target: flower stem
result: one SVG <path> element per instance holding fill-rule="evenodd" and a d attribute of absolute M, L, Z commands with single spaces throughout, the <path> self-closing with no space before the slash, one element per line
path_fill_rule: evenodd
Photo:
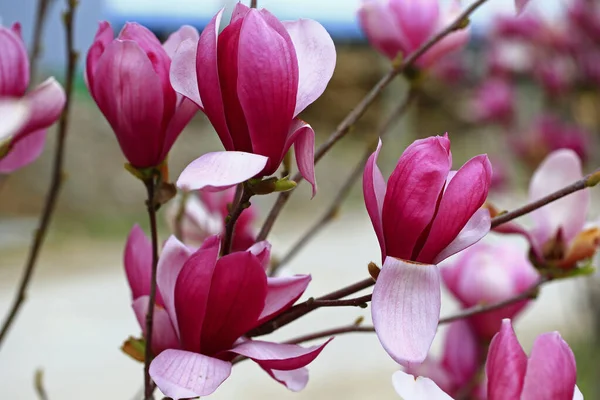
<path fill-rule="evenodd" d="M 223 238 L 221 254 L 223 256 L 231 253 L 235 232 L 235 226 L 243 211 L 250 206 L 249 202 L 252 196 L 252 192 L 248 190 L 241 184 L 241 189 L 238 189 L 241 193 L 238 200 L 237 192 L 234 201 L 231 206 L 232 207 L 230 212 L 226 219 L 225 232 Z"/>

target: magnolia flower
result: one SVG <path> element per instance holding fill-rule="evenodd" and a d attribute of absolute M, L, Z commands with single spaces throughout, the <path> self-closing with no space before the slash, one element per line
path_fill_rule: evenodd
<path fill-rule="evenodd" d="M 490 215 L 486 209 L 480 209 L 486 199 L 491 180 L 492 170 L 487 156 L 481 155 L 470 160 L 458 171 L 451 171 L 450 141 L 446 135 L 417 140 L 404 151 L 387 183 L 376 164 L 382 141 L 368 160 L 363 174 L 363 190 L 366 207 L 378 238 L 384 263 L 374 288 L 372 302 L 372 317 L 377 334 L 383 346 L 393 359 L 404 365 L 423 362 L 436 332 L 441 303 L 440 294 L 440 272 L 435 264 L 479 241 L 490 230 Z"/>
<path fill-rule="evenodd" d="M 60 84 L 53 78 L 48 79 L 33 90 L 26 93 L 30 80 L 29 64 L 27 50 L 21 36 L 21 25 L 15 22 L 10 29 L 0 25 L 0 114 L 2 126 L 0 130 L 0 173 L 10 173 L 35 161 L 40 155 L 44 147 L 47 129 L 57 121 L 63 109 L 66 99 L 64 91 Z"/>
<path fill-rule="evenodd" d="M 335 47 L 330 36 L 320 24 L 312 20 L 281 22 L 266 10 L 256 10 L 239 3 L 235 7 L 230 23 L 219 33 L 222 10 L 215 16 L 204 30 L 198 41 L 190 40 L 182 43 L 171 72 L 172 87 L 201 107 L 217 132 L 227 152 L 209 153 L 192 162 L 179 177 L 178 186 L 190 190 L 208 188 L 225 188 L 254 177 L 266 176 L 275 173 L 293 143 L 298 167 L 304 178 L 313 185 L 313 195 L 316 190 L 314 171 L 314 130 L 297 116 L 323 93 L 333 73 L 336 59 Z"/>
<path fill-rule="evenodd" d="M 525 7 L 526 7 L 530 0 L 515 0 L 515 6 L 518 14 L 522 13 Z"/>
<path fill-rule="evenodd" d="M 534 263 L 544 267 L 554 267 L 566 269 L 574 268 L 578 261 L 592 257 L 600 244 L 600 229 L 596 227 L 585 229 L 586 219 L 590 203 L 590 193 L 588 189 L 584 189 L 552 202 L 530 213 L 535 226 L 528 230 L 513 222 L 508 223 L 498 226 L 495 230 L 502 233 L 514 233 L 521 234 L 527 238 L 530 244 L 532 259 Z M 582 178 L 582 172 L 581 161 L 574 151 L 566 149 L 561 149 L 553 152 L 545 159 L 534 173 L 530 183 L 529 192 L 529 201 L 533 202 L 570 184 Z"/>
<path fill-rule="evenodd" d="M 329 341 L 319 346 L 304 347 L 247 339 L 245 333 L 289 308 L 302 294 L 312 279 L 308 274 L 269 279 L 264 271 L 269 262 L 270 246 L 267 242 L 258 243 L 246 251 L 238 252 L 219 258 L 220 240 L 218 236 L 208 237 L 199 249 L 194 251 L 171 236 L 165 244 L 159 259 L 157 279 L 158 289 L 154 313 L 152 351 L 155 356 L 150 366 L 150 376 L 164 394 L 174 399 L 191 398 L 211 394 L 230 375 L 233 357 L 240 355 L 252 359 L 274 379 L 294 391 L 302 390 L 308 381 L 308 372 L 304 367 L 315 359 Z M 149 297 L 151 269 L 151 244 L 139 227 L 135 226 L 130 233 L 125 250 L 125 267 L 133 298 L 133 308 L 141 328 L 145 331 L 145 319 Z"/>
<path fill-rule="evenodd" d="M 221 192 L 210 192 L 204 191 L 190 192 L 185 200 L 183 214 L 179 216 L 181 205 L 180 201 L 171 202 L 165 214 L 169 226 L 172 232 L 181 229 L 182 242 L 190 246 L 200 246 L 202 242 L 210 236 L 225 233 L 225 219 L 229 213 L 228 205 L 234 200 L 235 188 L 230 188 Z M 255 243 L 255 233 L 252 228 L 252 223 L 256 217 L 255 207 L 251 206 L 241 214 L 236 223 L 233 238 L 232 251 L 241 251 L 247 249 Z"/>
<path fill-rule="evenodd" d="M 574 356 L 567 343 L 563 340 L 558 332 L 545 333 L 536 338 L 529 359 L 525 354 L 516 337 L 509 319 L 505 319 L 500 330 L 494 337 L 491 343 L 486 364 L 487 386 L 487 400 L 583 400 L 583 396 L 576 385 L 576 365 Z M 453 400 L 450 396 L 437 386 L 435 382 L 430 379 L 422 377 L 415 378 L 406 372 L 398 371 L 393 376 L 393 384 L 398 394 L 405 400 Z"/>
<path fill-rule="evenodd" d="M 400 54 L 404 57 L 408 56 L 419 48 L 436 33 L 445 28 L 457 17 L 460 10 L 460 4 L 455 0 L 449 10 L 440 10 L 439 0 L 362 0 L 362 4 L 358 11 L 359 22 L 369 41 L 372 46 L 387 57 L 393 60 Z M 465 46 L 469 38 L 469 33 L 466 28 L 449 34 L 430 49 L 417 60 L 417 65 L 424 68 L 429 67 L 439 59 Z"/>
<path fill-rule="evenodd" d="M 463 320 L 459 320 L 450 324 L 445 337 L 442 357 L 439 361 L 434 359 L 430 356 L 421 364 L 405 369 L 405 372 L 412 375 L 428 378 L 432 380 L 446 393 L 454 395 L 471 382 L 477 374 L 481 355 L 478 339 L 467 322 Z M 398 394 L 402 388 L 398 389 Z"/>
<path fill-rule="evenodd" d="M 138 168 L 157 167 L 164 162 L 174 142 L 198 109 L 193 102 L 177 94 L 170 85 L 169 74 L 171 58 L 179 44 L 185 39 L 198 37 L 197 31 L 192 27 L 184 26 L 170 36 L 163 46 L 147 28 L 135 23 L 126 23 L 116 40 L 109 22 L 101 22 L 94 41 L 87 54 L 86 67 L 86 82 L 90 93 L 114 131 L 125 157 L 132 166 Z"/>
<path fill-rule="evenodd" d="M 481 304 L 493 304 L 513 297 L 530 288 L 538 280 L 538 274 L 526 257 L 525 252 L 518 249 L 511 243 L 488 244 L 484 243 L 478 243 L 458 255 L 456 259 L 446 264 L 441 270 L 442 275 L 445 285 L 460 302 L 462 306 L 466 308 Z M 499 309 L 475 315 L 468 320 L 479 337 L 484 340 L 490 340 L 499 329 L 503 318 L 513 318 L 523 310 L 530 300 L 524 300 Z"/>
<path fill-rule="evenodd" d="M 512 86 L 506 80 L 500 79 L 492 78 L 485 81 L 476 91 L 473 99 L 470 104 L 470 113 L 469 118 L 479 122 L 488 122 L 509 125 L 513 120 L 515 112 L 515 94 Z"/>

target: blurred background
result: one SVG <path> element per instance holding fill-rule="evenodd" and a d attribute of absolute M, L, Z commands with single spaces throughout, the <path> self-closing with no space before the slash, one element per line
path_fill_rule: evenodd
<path fill-rule="evenodd" d="M 584 161 L 587 173 L 598 167 L 599 88 L 600 84 L 600 17 L 598 1 L 532 0 L 533 8 L 516 20 L 512 0 L 491 0 L 472 16 L 471 41 L 466 49 L 443 60 L 421 82 L 415 103 L 386 139 L 379 165 L 387 177 L 405 146 L 416 138 L 448 132 L 452 140 L 455 169 L 475 154 L 489 153 L 494 166 L 494 189 L 490 199 L 503 210 L 524 204 L 530 174 L 549 151 L 566 147 L 575 150 Z M 26 303 L 0 352 L 0 391 L 6 398 L 34 399 L 34 371 L 45 370 L 45 386 L 51 399 L 133 399 L 141 388 L 142 366 L 120 352 L 121 342 L 140 332 L 130 307 L 130 295 L 123 270 L 122 254 L 126 236 L 134 222 L 147 229 L 144 186 L 123 169 L 124 159 L 109 126 L 92 101 L 79 72 L 71 116 L 66 159 L 67 180 L 60 197 L 60 203 Z M 249 362 L 236 366 L 231 377 L 211 399 L 330 399 L 397 398 L 389 379 L 397 367 L 381 348 L 374 335 L 355 334 L 337 338 L 310 367 L 311 380 L 305 391 L 292 395 Z M 330 1 L 306 0 L 259 0 L 259 4 L 283 19 L 312 18 L 321 22 L 335 39 L 338 53 L 336 72 L 325 94 L 301 115 L 315 128 L 318 146 L 386 71 L 390 62 L 367 46 L 355 16 L 361 0 Z M 516 323 L 517 332 L 527 349 L 539 333 L 559 329 L 578 356 L 579 384 L 586 398 L 600 398 L 598 365 L 600 324 L 599 294 L 593 277 L 549 284 Z M 378 245 L 363 204 L 359 183 L 337 217 L 282 273 L 312 273 L 313 281 L 305 296 L 316 296 L 365 277 L 368 261 L 379 261 Z M 284 254 L 327 207 L 380 125 L 406 94 L 407 84 L 398 77 L 348 135 L 317 167 L 319 193 L 312 201 L 306 184 L 298 189 L 271 234 L 275 254 Z M 48 186 L 54 142 L 52 129 L 43 155 L 34 164 L 0 180 L 0 312 L 9 308 Z M 184 23 L 201 29 L 222 6 L 230 13 L 235 1 L 205 0 L 81 0 L 76 17 L 76 45 L 83 61 L 100 19 L 109 20 L 117 31 L 126 21 L 138 21 L 164 37 Z M 205 117 L 200 112 L 176 143 L 169 158 L 171 175 L 175 179 L 183 167 L 203 153 L 223 148 Z M 64 36 L 60 19 L 64 1 L 54 0 L 44 35 L 38 82 L 51 74 L 61 80 L 64 73 Z M 277 332 L 274 338 L 289 338 L 313 330 L 349 323 L 361 315 L 369 320 L 369 310 L 321 310 Z M 0 1 L 0 15 L 5 26 L 20 20 L 26 42 L 31 42 L 36 0 Z M 257 230 L 275 197 L 263 196 L 253 203 L 258 209 Z M 457 309 L 456 301 L 446 295 L 441 315 L 446 315 Z M 161 210 L 161 239 L 170 235 Z M 600 209 L 594 204 L 590 220 L 597 221 Z M 526 251 L 526 243 L 515 237 L 511 240 Z M 438 339 L 432 351 L 440 352 Z"/>

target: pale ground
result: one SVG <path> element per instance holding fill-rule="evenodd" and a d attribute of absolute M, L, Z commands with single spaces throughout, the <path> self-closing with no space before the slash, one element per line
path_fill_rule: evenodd
<path fill-rule="evenodd" d="M 139 330 L 129 306 L 130 295 L 122 268 L 122 241 L 93 241 L 84 237 L 52 242 L 45 250 L 31 289 L 31 294 L 14 328 L 0 351 L 0 391 L 2 398 L 19 399 L 34 399 L 33 376 L 36 369 L 43 368 L 45 372 L 45 385 L 51 400 L 87 399 L 133 399 L 141 387 L 142 367 L 118 351 L 120 344 L 130 335 L 139 335 Z M 392 388 L 390 378 L 396 367 L 379 345 L 374 334 L 355 334 L 336 338 L 310 366 L 311 377 L 307 388 L 299 394 L 292 393 L 276 383 L 251 362 L 245 362 L 235 367 L 231 376 L 211 399 L 398 399 Z M 365 277 L 367 263 L 378 258 L 379 250 L 366 213 L 359 210 L 345 214 L 327 229 L 307 250 L 300 253 L 285 273 L 311 273 L 314 277 L 306 296 L 322 294 Z M 582 301 L 576 294 L 583 286 L 581 279 L 550 284 L 545 287 L 539 300 L 527 310 L 517 324 L 517 332 L 527 347 L 538 333 L 557 329 L 570 338 L 576 337 L 584 332 L 583 313 L 573 312 L 581 307 Z M 27 236 L 31 224 L 3 224 L 0 229 L 0 313 L 9 306 L 23 261 Z M 362 315 L 369 321 L 369 310 L 351 309 L 336 309 L 319 311 L 279 331 L 276 338 L 290 338 L 309 331 L 351 323 L 357 316 Z M 276 231 L 273 240 L 275 250 L 287 248 L 310 221 L 305 219 L 295 221 L 296 232 Z M 446 295 L 441 315 L 449 315 L 455 308 L 452 300 Z M 439 353 L 439 342 L 433 349 Z"/>

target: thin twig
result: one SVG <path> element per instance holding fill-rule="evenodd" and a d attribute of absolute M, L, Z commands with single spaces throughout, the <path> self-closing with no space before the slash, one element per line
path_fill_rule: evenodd
<path fill-rule="evenodd" d="M 38 369 L 35 371 L 34 380 L 34 387 L 37 395 L 40 400 L 48 400 L 47 390 L 46 392 L 44 385 L 44 372 L 42 369 Z"/>
<path fill-rule="evenodd" d="M 239 201 L 234 200 L 232 204 L 232 209 L 226 219 L 225 229 L 225 233 L 223 237 L 222 252 L 222 256 L 229 254 L 232 248 L 235 232 L 235 226 L 243 211 L 250 206 L 249 201 L 253 193 L 241 185 L 241 193 Z"/>
<path fill-rule="evenodd" d="M 30 67 L 30 85 L 34 87 L 37 77 L 37 69 L 39 60 L 42 50 L 42 41 L 44 29 L 47 18 L 49 8 L 53 4 L 55 0 L 39 0 L 36 12 L 35 23 L 34 25 L 33 38 L 29 61 Z"/>
<path fill-rule="evenodd" d="M 310 307 L 316 308 L 327 307 L 342 307 L 349 306 L 365 308 L 372 298 L 372 294 L 368 294 L 363 296 L 351 299 L 341 300 L 326 300 L 316 299 L 310 302 Z"/>
<path fill-rule="evenodd" d="M 67 9 L 63 15 L 66 35 L 67 67 L 65 82 L 66 102 L 58 126 L 58 136 L 56 144 L 50 185 L 38 226 L 34 235 L 18 290 L 10 310 L 0 332 L 0 345 L 2 344 L 20 309 L 26 298 L 28 286 L 32 277 L 38 257 L 45 239 L 55 208 L 64 177 L 63 167 L 71 101 L 78 54 L 74 49 L 74 19 L 75 9 L 77 4 L 75 0 L 67 0 Z"/>
<path fill-rule="evenodd" d="M 364 280 L 315 299 L 309 299 L 306 301 L 298 304 L 271 320 L 264 323 L 260 326 L 247 333 L 248 337 L 262 336 L 273 332 L 282 327 L 319 308 L 314 306 L 315 302 L 317 304 L 331 300 L 337 300 L 350 295 L 367 288 L 373 286 L 375 282 L 371 277 Z M 365 296 L 362 300 L 364 301 Z"/>
<path fill-rule="evenodd" d="M 182 242 L 185 241 L 183 229 L 183 223 L 186 212 L 186 208 L 188 199 L 191 194 L 187 191 L 183 191 L 180 198 L 179 207 L 178 207 L 174 222 L 174 234 L 177 239 Z"/>
<path fill-rule="evenodd" d="M 280 268 L 288 263 L 305 245 L 331 221 L 338 215 L 341 205 L 347 198 L 356 182 L 362 174 L 365 165 L 373 150 L 370 145 L 346 180 L 327 210 L 317 222 L 302 236 L 282 258 L 278 263 L 274 264 L 269 272 L 269 276 L 275 276 Z M 416 91 L 411 89 L 405 99 L 400 105 L 385 121 L 377 131 L 376 136 L 380 138 L 385 136 L 391 129 L 401 116 L 405 113 L 415 97 Z"/>
<path fill-rule="evenodd" d="M 257 8 L 257 5 L 258 1 L 256 0 L 251 0 L 250 7 L 253 8 Z"/>
<path fill-rule="evenodd" d="M 432 37 L 425 43 L 402 62 L 397 64 L 385 75 L 380 80 L 338 126 L 325 143 L 320 146 L 315 153 L 315 164 L 344 136 L 348 133 L 352 126 L 360 119 L 375 100 L 392 81 L 398 75 L 413 67 L 418 59 L 420 57 L 438 42 L 451 33 L 465 27 L 465 22 L 472 13 L 488 0 L 477 0 L 463 11 L 452 23 Z M 278 216 L 291 195 L 292 191 L 288 191 L 280 194 L 265 221 L 257 238 L 257 241 L 265 240 L 272 228 Z M 302 180 L 302 175 L 298 173 L 291 179 L 299 184 Z"/>
<path fill-rule="evenodd" d="M 151 379 L 149 371 L 151 361 L 153 356 L 152 351 L 153 323 L 154 312 L 157 288 L 158 243 L 158 235 L 156 217 L 157 206 L 155 202 L 155 191 L 156 187 L 155 176 L 145 182 L 147 193 L 147 208 L 150 224 L 152 247 L 152 267 L 150 288 L 150 292 L 146 317 L 146 328 L 145 335 L 146 342 L 144 362 L 144 398 L 147 400 L 153 399 L 154 386 Z"/>
<path fill-rule="evenodd" d="M 493 218 L 491 224 L 491 228 L 493 228 L 527 214 L 548 204 L 575 192 L 594 186 L 598 183 L 598 179 L 600 175 L 600 171 L 596 171 L 571 184 L 537 200 L 512 211 L 501 214 Z"/>
<path fill-rule="evenodd" d="M 362 326 L 355 324 L 325 330 L 316 332 L 298 337 L 284 342 L 286 344 L 298 344 L 319 339 L 331 337 L 337 335 L 351 333 L 370 333 L 374 332 L 372 326 Z"/>

